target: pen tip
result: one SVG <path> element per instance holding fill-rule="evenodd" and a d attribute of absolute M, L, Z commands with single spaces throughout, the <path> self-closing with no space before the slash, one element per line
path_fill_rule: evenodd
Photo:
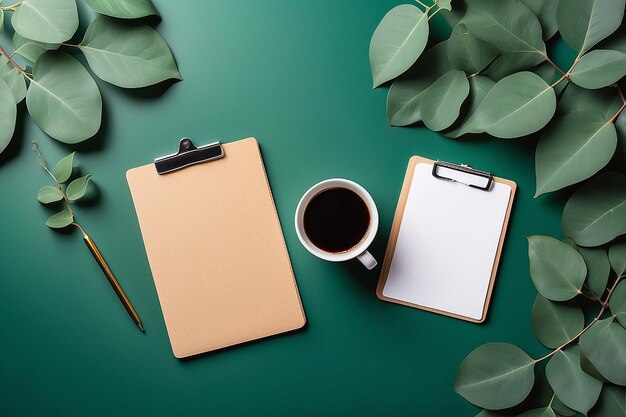
<path fill-rule="evenodd" d="M 137 324 L 141 331 L 144 332 L 145 332 L 144 328 L 141 323 L 139 323 Z"/>

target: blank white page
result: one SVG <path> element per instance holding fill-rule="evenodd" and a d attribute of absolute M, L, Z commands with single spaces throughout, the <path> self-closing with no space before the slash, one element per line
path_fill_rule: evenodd
<path fill-rule="evenodd" d="M 383 291 L 384 296 L 390 298 L 478 320 L 482 317 L 501 234 L 506 216 L 511 189 L 509 185 L 494 182 L 491 190 L 486 191 L 470 187 L 465 184 L 438 179 L 432 176 L 432 164 L 418 163 L 415 169 L 402 220 L 394 253 Z"/>

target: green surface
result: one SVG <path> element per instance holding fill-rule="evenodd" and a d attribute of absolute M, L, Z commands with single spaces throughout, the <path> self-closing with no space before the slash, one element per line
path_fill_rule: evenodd
<path fill-rule="evenodd" d="M 372 92 L 368 56 L 369 39 L 381 18 L 397 1 L 364 2 L 355 0 L 285 1 L 154 1 L 165 20 L 157 27 L 174 51 L 184 82 L 131 92 L 100 82 L 105 108 L 102 134 L 78 147 L 79 161 L 100 188 L 100 200 L 91 207 L 77 207 L 77 218 L 93 236 L 142 318 L 147 333 L 141 334 L 127 315 L 78 234 L 58 234 L 43 225 L 51 211 L 36 201 L 37 190 L 50 181 L 37 164 L 29 141 L 37 139 L 48 159 L 54 162 L 74 149 L 47 138 L 26 116 L 19 120 L 16 138 L 0 159 L 0 337 L 0 416 L 249 416 L 255 414 L 278 416 L 414 415 L 425 416 L 473 416 L 478 410 L 452 391 L 455 372 L 462 359 L 477 346 L 490 341 L 514 342 L 536 358 L 546 352 L 532 334 L 530 315 L 536 293 L 529 275 L 526 236 L 535 233 L 559 235 L 560 215 L 569 191 L 534 199 L 534 138 L 519 140 L 447 139 L 424 128 L 389 128 L 385 113 L 386 87 Z M 309 324 L 303 331 L 183 361 L 172 355 L 125 177 L 126 169 L 151 162 L 153 157 L 174 152 L 181 136 L 188 136 L 198 143 L 255 136 L 260 143 Z M 314 258 L 298 242 L 291 219 L 300 196 L 312 183 L 331 177 L 347 177 L 367 188 L 379 206 L 381 225 L 371 251 L 381 262 L 409 156 L 416 155 L 474 165 L 518 182 L 519 188 L 487 323 L 479 325 L 379 301 L 374 291 L 380 269 L 368 272 L 357 261 L 336 265 Z M 431 23 L 442 32 L 447 29 L 438 15 Z M 567 49 L 562 46 L 556 59 L 567 59 Z"/>

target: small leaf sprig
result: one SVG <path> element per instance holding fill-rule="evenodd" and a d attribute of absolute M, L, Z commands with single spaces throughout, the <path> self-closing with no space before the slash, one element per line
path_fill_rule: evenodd
<path fill-rule="evenodd" d="M 38 162 L 42 169 L 55 181 L 55 186 L 47 185 L 40 188 L 37 197 L 38 201 L 43 204 L 50 204 L 64 201 L 66 208 L 50 216 L 45 223 L 48 227 L 55 229 L 60 229 L 72 225 L 78 228 L 85 235 L 84 229 L 76 222 L 72 204 L 85 196 L 90 180 L 91 175 L 85 175 L 75 179 L 63 187 L 70 179 L 72 175 L 74 165 L 75 151 L 60 160 L 51 172 L 39 148 L 37 142 L 33 141 L 33 150 L 38 154 Z"/>

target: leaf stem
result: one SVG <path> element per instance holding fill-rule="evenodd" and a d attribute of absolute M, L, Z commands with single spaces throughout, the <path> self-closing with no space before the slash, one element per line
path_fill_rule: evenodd
<path fill-rule="evenodd" d="M 428 16 L 428 20 L 432 19 L 438 12 L 442 10 L 441 8 L 437 8 L 437 10 L 435 12 Z"/>
<path fill-rule="evenodd" d="M 60 183 L 48 167 L 36 141 L 33 141 L 33 148 L 39 157 L 38 161 L 40 165 L 51 177 L 55 182 L 58 189 L 61 193 L 64 201 L 70 214 L 74 219 L 74 213 L 70 202 L 62 188 Z"/>
<path fill-rule="evenodd" d="M 416 0 L 416 2 L 426 9 L 426 13 L 432 6 L 428 6 L 424 3 L 419 0 Z"/>
<path fill-rule="evenodd" d="M 550 59 L 546 52 L 545 54 L 544 52 L 544 56 L 547 62 L 551 65 L 559 72 L 563 75 L 564 75 L 567 73 L 564 71 Z"/>
<path fill-rule="evenodd" d="M 0 54 L 4 55 L 13 66 L 22 74 L 27 78 L 32 81 L 32 77 L 23 69 L 13 60 L 12 55 L 8 54 L 4 48 L 0 44 Z"/>

